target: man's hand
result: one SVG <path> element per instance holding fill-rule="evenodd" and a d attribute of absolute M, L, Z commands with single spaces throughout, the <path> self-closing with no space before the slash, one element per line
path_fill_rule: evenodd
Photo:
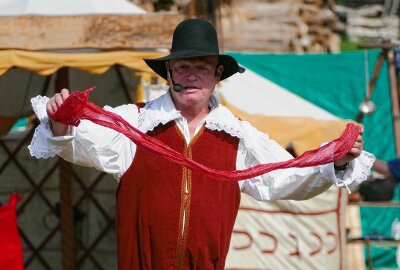
<path fill-rule="evenodd" d="M 360 156 L 362 151 L 363 151 L 363 140 L 362 136 L 363 132 L 363 128 L 362 128 L 359 135 L 358 135 L 357 139 L 350 150 L 342 159 L 338 160 L 334 163 L 337 166 L 342 166 L 347 163 Z"/>
<path fill-rule="evenodd" d="M 69 96 L 70 94 L 68 89 L 62 89 L 60 93 L 56 93 L 48 102 L 46 106 L 47 112 L 50 116 L 50 114 L 56 113 L 59 108 Z M 56 121 L 49 117 L 51 121 L 51 126 L 54 136 L 63 136 L 67 134 L 68 132 L 68 126 Z"/>

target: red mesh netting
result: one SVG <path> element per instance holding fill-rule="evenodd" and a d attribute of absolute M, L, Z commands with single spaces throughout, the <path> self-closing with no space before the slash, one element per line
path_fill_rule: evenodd
<path fill-rule="evenodd" d="M 82 119 L 90 120 L 92 122 L 112 129 L 123 134 L 132 140 L 138 147 L 142 147 L 172 162 L 183 165 L 190 169 L 200 172 L 210 177 L 221 180 L 229 180 L 236 181 L 250 178 L 278 169 L 293 167 L 306 167 L 319 165 L 333 162 L 345 156 L 351 148 L 356 140 L 360 132 L 360 126 L 350 123 L 346 127 L 341 137 L 332 141 L 317 149 L 308 151 L 304 153 L 296 158 L 286 161 L 257 165 L 248 169 L 232 171 L 223 171 L 210 168 L 188 158 L 181 153 L 174 150 L 165 144 L 145 134 L 125 121 L 122 117 L 114 113 L 107 111 L 88 101 L 88 97 L 94 87 L 85 91 L 72 93 L 65 101 L 55 114 L 51 115 L 53 119 L 67 125 L 78 126 Z"/>

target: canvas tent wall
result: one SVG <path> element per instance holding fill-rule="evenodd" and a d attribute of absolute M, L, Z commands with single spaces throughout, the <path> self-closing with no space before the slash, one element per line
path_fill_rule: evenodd
<path fill-rule="evenodd" d="M 139 10 L 138 14 L 126 14 L 128 1 L 106 1 L 97 2 L 93 7 L 104 7 L 103 11 L 87 10 L 78 14 L 65 14 L 58 16 L 57 8 L 62 11 L 69 10 L 81 11 L 84 4 L 71 1 L 54 1 L 46 2 L 46 6 L 52 6 L 50 13 L 28 12 L 35 15 L 9 16 L 15 13 L 4 14 L 5 6 L 22 5 L 42 9 L 43 3 L 31 5 L 25 3 L 34 3 L 38 1 L 3 1 L 1 5 L 0 30 L 0 71 L 0 116 L 12 123 L 17 118 L 31 114 L 30 98 L 39 94 L 49 95 L 69 85 L 72 90 L 82 90 L 96 84 L 93 101 L 100 105 L 108 104 L 115 105 L 126 103 L 132 100 L 142 72 L 149 73 L 143 62 L 144 57 L 157 57 L 161 55 L 159 51 L 169 48 L 173 29 L 182 18 L 179 14 L 169 13 L 146 14 Z M 15 191 L 24 196 L 18 208 L 20 231 L 24 246 L 25 269 L 115 269 L 114 207 L 116 182 L 110 177 L 90 169 L 73 167 L 58 159 L 36 160 L 29 156 L 26 146 L 30 142 L 33 128 L 22 132 L 10 133 L 1 137 L 0 144 L 0 182 L 1 188 L 0 201 L 3 202 L 10 192 Z M 113 12 L 114 8 L 123 6 L 123 12 Z M 69 9 L 63 5 L 75 5 Z"/>
<path fill-rule="evenodd" d="M 378 50 L 370 50 L 328 54 L 289 54 L 249 53 L 230 52 L 240 63 L 258 76 L 254 80 L 238 82 L 234 76 L 231 82 L 227 81 L 225 85 L 230 85 L 223 92 L 225 98 L 236 107 L 240 109 L 238 115 L 243 119 L 265 124 L 271 116 L 277 119 L 282 130 L 286 131 L 286 135 L 295 128 L 294 134 L 304 125 L 293 126 L 291 122 L 296 114 L 307 114 L 308 109 L 302 111 L 301 102 L 290 102 L 290 106 L 287 106 L 287 98 L 281 102 L 275 93 L 277 89 L 282 89 L 318 107 L 343 120 L 355 120 L 358 114 L 358 108 L 366 92 L 366 85 L 369 79 L 366 79 L 365 68 L 369 69 L 367 78 L 372 79 L 372 75 L 382 51 Z M 395 152 L 392 100 L 390 83 L 388 62 L 384 61 L 378 75 L 371 99 L 378 106 L 374 114 L 363 116 L 365 149 L 382 159 L 389 159 L 395 157 Z M 390 235 L 390 224 L 399 211 L 396 207 L 359 207 L 356 212 L 361 216 L 360 234 L 365 235 L 376 233 L 384 235 Z M 395 249 L 372 247 L 372 258 L 376 267 L 396 267 Z M 259 89 L 271 96 L 256 95 L 249 88 Z M 284 117 L 274 115 L 275 110 L 270 111 L 270 108 L 285 108 L 281 113 Z M 272 104 L 268 105 L 267 98 L 272 99 Z M 359 269 L 364 269 L 364 265 L 358 264 Z M 279 138 L 278 132 L 271 138 Z M 368 258 L 367 254 L 357 259 Z M 398 200 L 398 193 L 393 200 Z M 290 119 L 287 123 L 284 118 Z M 296 119 L 301 123 L 302 119 Z M 233 90 L 235 94 L 228 91 Z M 223 89 L 224 84 L 220 84 Z M 254 102 L 255 106 L 251 106 Z"/>
<path fill-rule="evenodd" d="M 359 106 L 366 92 L 367 81 L 364 67 L 368 67 L 368 77 L 370 78 L 381 50 L 368 50 L 330 54 L 272 54 L 250 53 L 231 53 L 239 62 L 258 74 L 270 80 L 280 86 L 338 117 L 345 120 L 355 120 L 359 111 Z M 376 112 L 364 118 L 363 123 L 365 129 L 364 133 L 365 149 L 375 154 L 378 158 L 387 159 L 395 157 L 393 121 L 392 112 L 392 106 L 387 62 L 384 62 L 371 99 L 378 106 Z"/>

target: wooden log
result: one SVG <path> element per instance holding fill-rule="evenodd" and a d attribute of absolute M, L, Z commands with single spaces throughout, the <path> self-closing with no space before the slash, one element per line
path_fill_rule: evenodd
<path fill-rule="evenodd" d="M 282 24 L 271 24 L 269 25 L 265 25 L 263 30 L 258 30 L 255 28 L 244 28 L 224 29 L 224 33 L 223 31 L 225 37 L 230 36 L 236 36 L 239 38 L 253 38 L 257 39 L 260 36 L 271 36 L 275 35 L 279 36 L 283 34 L 283 33 L 293 35 L 297 35 L 299 32 L 299 28 L 295 26 Z M 248 30 L 251 29 L 250 31 Z"/>
<path fill-rule="evenodd" d="M 269 18 L 287 16 L 292 16 L 298 14 L 298 4 L 284 3 L 274 3 L 272 4 L 259 4 L 255 5 L 248 4 L 244 4 L 241 7 L 241 11 L 244 16 L 250 20 L 253 20 L 265 18 Z"/>
<path fill-rule="evenodd" d="M 301 6 L 300 4 L 298 8 L 299 12 L 298 16 L 312 16 L 318 14 L 319 11 L 321 10 L 316 7 L 311 5 L 302 4 Z"/>
<path fill-rule="evenodd" d="M 336 16 L 333 12 L 328 10 L 324 10 L 312 15 L 305 15 L 301 16 L 301 20 L 308 24 L 313 24 L 322 23 L 326 25 L 335 23 L 338 20 Z"/>
<path fill-rule="evenodd" d="M 368 18 L 359 16 L 357 17 L 350 17 L 348 20 L 348 25 L 352 27 L 355 26 L 364 26 L 370 28 L 381 28 L 385 26 L 385 24 L 382 18 Z"/>
<path fill-rule="evenodd" d="M 267 42 L 252 42 L 251 44 L 246 41 L 240 40 L 239 41 L 230 43 L 228 42 L 225 43 L 226 47 L 225 50 L 230 51 L 250 51 L 271 52 L 288 52 L 292 49 L 291 48 L 289 43 L 275 42 L 277 43 Z"/>
<path fill-rule="evenodd" d="M 12 48 L 30 50 L 78 49 L 83 48 L 108 49 L 139 49 L 170 48 L 172 35 L 174 28 L 183 18 L 183 16 L 175 13 L 152 13 L 150 14 L 124 15 L 103 15 L 81 16 L 30 16 L 8 17 L 0 17 L 0 49 L 8 49 Z"/>
<path fill-rule="evenodd" d="M 326 45 L 319 43 L 315 43 L 310 46 L 310 48 L 306 51 L 308 52 L 319 53 L 326 52 L 327 50 L 327 49 Z"/>
<path fill-rule="evenodd" d="M 306 52 L 307 48 L 308 48 L 311 46 L 312 42 L 310 38 L 309 37 L 305 37 L 301 39 L 296 39 L 291 41 L 291 43 L 292 51 L 298 53 L 302 53 Z"/>
<path fill-rule="evenodd" d="M 393 31 L 390 29 L 384 29 L 386 28 L 380 29 L 371 29 L 364 27 L 351 27 L 346 30 L 347 35 L 351 38 L 349 39 L 366 38 L 375 39 L 380 38 L 384 38 L 388 39 L 395 40 L 398 38 L 398 33 Z"/>
<path fill-rule="evenodd" d="M 353 9 L 351 10 L 360 16 L 373 17 L 381 17 L 384 11 L 383 6 L 379 5 L 366 5 L 357 9 Z"/>
<path fill-rule="evenodd" d="M 269 43 L 267 42 L 274 43 L 278 42 L 283 43 L 288 43 L 292 40 L 294 40 L 297 38 L 293 35 L 287 34 L 280 35 L 282 36 L 276 35 L 272 36 L 268 35 L 263 35 L 262 37 L 256 38 L 245 38 L 247 37 L 242 38 L 238 38 L 234 36 L 233 37 L 229 37 L 229 36 L 224 38 L 224 45 L 225 45 L 224 49 L 225 49 L 231 45 L 228 44 L 235 43 L 239 43 L 243 44 L 245 43 L 249 43 L 249 44 L 245 46 L 248 47 L 250 46 L 254 43 Z"/>
<path fill-rule="evenodd" d="M 243 19 L 226 19 L 226 18 L 222 20 L 222 24 L 224 28 L 242 28 L 251 29 L 251 30 L 256 29 L 260 31 L 264 30 L 266 26 L 272 25 L 295 25 L 304 24 L 304 23 L 299 17 L 295 16 L 281 16 L 277 17 L 269 17 L 261 18 L 254 20 L 247 21 Z"/>
<path fill-rule="evenodd" d="M 337 34 L 330 34 L 327 40 L 327 44 L 328 52 L 332 52 L 336 53 L 341 51 L 340 43 L 341 45 L 341 39 L 339 35 Z"/>

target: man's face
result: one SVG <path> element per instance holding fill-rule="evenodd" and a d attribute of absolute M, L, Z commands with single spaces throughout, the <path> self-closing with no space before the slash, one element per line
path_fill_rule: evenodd
<path fill-rule="evenodd" d="M 188 106 L 189 105 L 196 105 L 206 103 L 208 104 L 209 99 L 213 92 L 216 84 L 219 82 L 223 69 L 222 65 L 218 67 L 218 56 L 206 56 L 204 57 L 188 58 L 171 60 L 167 65 L 169 65 L 175 84 L 179 84 L 184 88 L 179 92 L 171 91 L 174 102 L 176 102 L 180 105 Z M 169 79 L 172 86 L 172 83 L 170 77 Z"/>

